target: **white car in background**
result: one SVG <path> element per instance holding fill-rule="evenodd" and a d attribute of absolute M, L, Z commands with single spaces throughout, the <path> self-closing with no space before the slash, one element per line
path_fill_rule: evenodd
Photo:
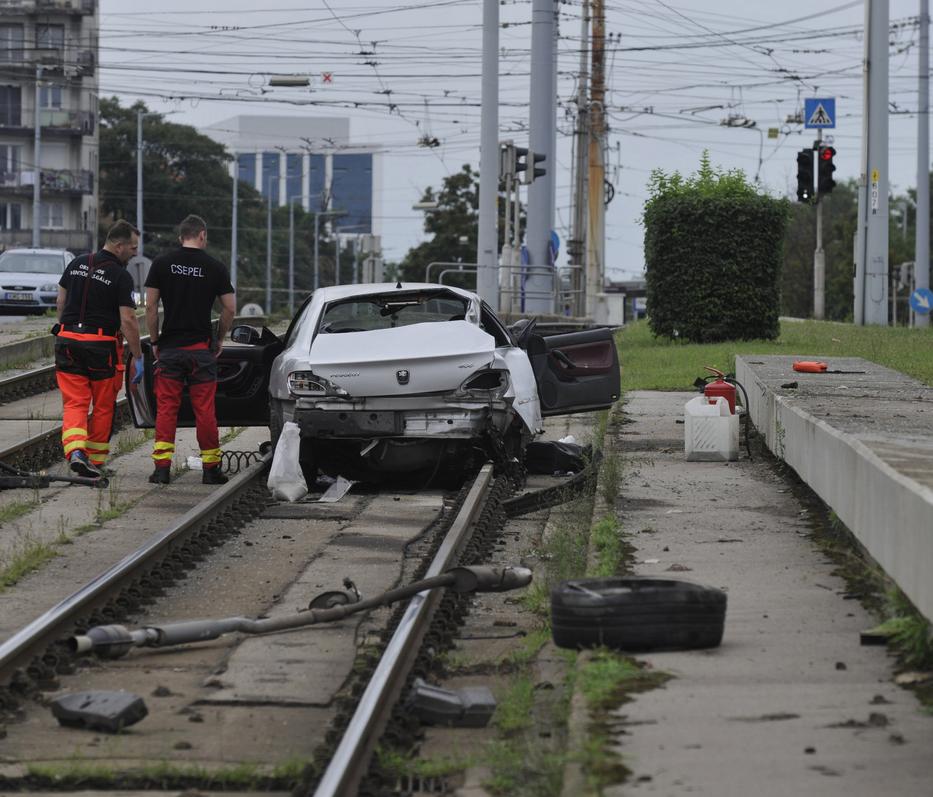
<path fill-rule="evenodd" d="M 301 427 L 301 463 L 311 476 L 318 470 L 363 481 L 387 481 L 404 474 L 423 481 L 438 476 L 449 482 L 489 458 L 502 462 L 522 457 L 526 444 L 542 432 L 542 417 L 608 408 L 620 395 L 620 371 L 612 329 L 598 328 L 547 336 L 536 333 L 534 322 L 525 320 L 509 330 L 476 294 L 442 284 L 386 283 L 323 288 L 315 292 L 297 312 L 283 339 L 248 326 L 235 327 L 220 357 L 216 414 L 221 425 L 268 425 L 275 443 L 285 421 L 293 420 Z M 148 368 L 141 389 L 128 389 L 136 426 L 153 426 L 155 405 Z M 188 407 L 184 407 L 183 422 L 194 423 Z"/>
<path fill-rule="evenodd" d="M 58 282 L 66 267 L 76 256 L 64 249 L 15 248 L 4 251 L 0 256 L 0 309 L 18 311 L 24 313 L 43 313 L 56 307 Z"/>

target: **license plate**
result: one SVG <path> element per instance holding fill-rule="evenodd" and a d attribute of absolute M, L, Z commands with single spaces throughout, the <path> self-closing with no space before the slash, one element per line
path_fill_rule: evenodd
<path fill-rule="evenodd" d="M 9 301 L 33 301 L 34 297 L 32 293 L 7 292 L 5 295 L 5 299 Z"/>

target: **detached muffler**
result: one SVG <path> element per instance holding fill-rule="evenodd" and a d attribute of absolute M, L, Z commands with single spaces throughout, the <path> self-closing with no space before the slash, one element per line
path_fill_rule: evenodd
<path fill-rule="evenodd" d="M 120 658 L 134 647 L 162 647 L 213 640 L 227 633 L 263 634 L 283 631 L 340 620 L 352 614 L 387 605 L 431 589 L 448 588 L 458 593 L 507 591 L 528 585 L 533 577 L 530 569 L 522 567 L 465 566 L 452 569 L 440 575 L 391 590 L 373 598 L 317 609 L 313 600 L 311 607 L 292 616 L 256 620 L 243 617 L 186 621 L 131 630 L 121 625 L 95 626 L 84 634 L 71 637 L 68 644 L 71 651 L 80 654 L 92 652 L 102 658 Z"/>

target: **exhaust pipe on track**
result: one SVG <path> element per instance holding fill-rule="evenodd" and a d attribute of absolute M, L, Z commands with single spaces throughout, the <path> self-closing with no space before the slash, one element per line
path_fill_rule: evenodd
<path fill-rule="evenodd" d="M 333 622 L 362 611 L 387 605 L 431 589 L 448 588 L 458 593 L 477 592 L 502 592 L 526 586 L 532 581 L 532 570 L 522 567 L 498 567 L 481 565 L 457 567 L 437 576 L 394 589 L 373 598 L 326 608 L 310 608 L 286 617 L 259 619 L 236 617 L 187 621 L 132 630 L 120 625 L 94 626 L 84 634 L 71 637 L 68 642 L 69 649 L 76 654 L 95 653 L 98 657 L 114 659 L 124 656 L 132 647 L 164 647 L 212 640 L 229 633 L 237 632 L 253 635 L 286 631 L 327 622 Z"/>

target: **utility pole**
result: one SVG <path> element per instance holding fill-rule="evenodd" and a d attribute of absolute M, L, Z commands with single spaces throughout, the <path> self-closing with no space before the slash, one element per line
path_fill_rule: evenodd
<path fill-rule="evenodd" d="M 605 263 L 605 165 L 604 161 L 605 139 L 605 0 L 592 0 L 593 17 L 592 26 L 592 81 L 589 147 L 588 204 L 589 227 L 587 236 L 586 279 L 586 314 L 592 316 L 595 305 L 595 294 L 603 290 Z"/>
<path fill-rule="evenodd" d="M 314 241 L 313 264 L 313 290 L 318 290 L 320 281 L 319 258 L 319 232 L 320 234 L 319 220 L 321 216 L 341 217 L 348 213 L 344 210 L 324 210 L 313 213 L 314 219 Z"/>
<path fill-rule="evenodd" d="M 586 247 L 589 135 L 589 109 L 588 105 L 589 73 L 588 68 L 589 48 L 590 0 L 584 0 L 581 11 L 580 62 L 576 102 L 577 109 L 574 135 L 573 192 L 574 209 L 571 236 L 567 243 L 568 261 L 571 268 L 571 283 L 573 291 L 574 315 L 580 316 L 585 314 L 587 285 L 586 274 Z"/>
<path fill-rule="evenodd" d="M 295 238 L 294 233 L 294 203 L 290 197 L 289 202 L 289 252 L 288 275 L 288 309 L 290 319 L 294 314 L 294 242 Z"/>
<path fill-rule="evenodd" d="M 814 254 L 814 304 L 813 315 L 815 320 L 823 320 L 825 313 L 825 255 L 823 247 L 823 208 L 819 191 L 816 193 L 816 246 Z M 822 138 L 822 128 L 818 128 L 816 146 L 817 157 L 819 157 Z"/>
<path fill-rule="evenodd" d="M 32 242 L 33 248 L 39 248 L 41 237 L 41 124 L 40 101 L 40 84 L 42 73 L 42 64 L 36 64 L 34 129 L 34 173 L 33 196 L 33 219 Z"/>
<path fill-rule="evenodd" d="M 865 0 L 865 23 L 864 96 L 861 177 L 859 188 L 858 258 L 856 266 L 854 320 L 857 325 L 888 325 L 888 76 L 889 0 Z"/>
<path fill-rule="evenodd" d="M 526 240 L 531 269 L 525 282 L 524 309 L 533 313 L 554 313 L 554 285 L 555 273 L 550 252 L 550 237 L 553 224 L 554 211 L 551 186 L 556 170 L 554 154 L 551 150 L 552 133 L 556 120 L 556 90 L 553 77 L 554 40 L 558 7 L 558 0 L 532 0 L 532 32 L 529 151 L 544 156 L 546 173 L 531 183 L 528 190 Z"/>
<path fill-rule="evenodd" d="M 482 68 L 479 209 L 477 251 L 477 292 L 492 308 L 498 308 L 499 297 L 497 210 L 499 165 L 498 160 L 498 105 L 499 83 L 498 69 L 499 15 L 499 0 L 483 0 L 483 43 Z"/>
<path fill-rule="evenodd" d="M 266 263 L 265 312 L 267 317 L 271 316 L 272 300 L 272 205 L 273 201 L 272 192 L 272 183 L 278 179 L 275 175 L 270 175 L 267 182 L 267 230 Z"/>
<path fill-rule="evenodd" d="M 234 160 L 232 196 L 231 250 L 230 274 L 231 278 L 231 283 L 236 289 L 237 279 L 238 233 L 238 185 L 239 165 L 238 154 Z"/>
<path fill-rule="evenodd" d="M 929 115 L 930 109 L 929 86 L 929 0 L 920 0 L 919 68 L 918 135 L 917 190 L 915 238 L 914 289 L 929 289 L 930 273 L 930 228 L 929 224 L 930 212 L 929 185 L 930 176 L 929 137 Z M 914 326 L 927 328 L 930 323 L 930 314 L 914 313 Z"/>
<path fill-rule="evenodd" d="M 140 107 L 137 111 L 137 184 L 136 209 L 136 225 L 139 231 L 139 236 L 138 255 L 142 256 L 144 252 L 144 241 L 143 232 L 144 228 L 143 209 L 143 136 L 142 123 L 145 113 Z"/>

